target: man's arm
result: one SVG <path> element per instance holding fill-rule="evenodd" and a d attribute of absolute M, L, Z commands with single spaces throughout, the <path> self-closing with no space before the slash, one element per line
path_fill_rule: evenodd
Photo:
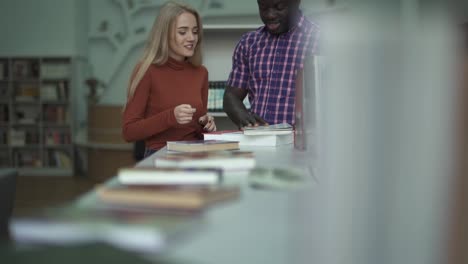
<path fill-rule="evenodd" d="M 225 91 L 223 101 L 223 109 L 227 114 L 230 119 L 240 128 L 247 126 L 252 126 L 265 125 L 268 123 L 256 114 L 248 111 L 243 103 L 243 101 L 247 94 L 247 90 L 228 86 Z"/>

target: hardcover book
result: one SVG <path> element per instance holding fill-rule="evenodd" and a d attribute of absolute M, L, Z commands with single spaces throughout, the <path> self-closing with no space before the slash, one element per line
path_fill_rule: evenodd
<path fill-rule="evenodd" d="M 239 142 L 235 141 L 213 140 L 196 140 L 192 141 L 167 141 L 167 150 L 171 151 L 186 152 L 195 152 L 208 151 L 231 150 L 235 150 L 239 149 Z"/>
<path fill-rule="evenodd" d="M 260 126 L 244 127 L 244 135 L 283 135 L 292 134 L 293 132 L 293 128 L 290 124 L 286 123 L 282 123 L 280 124 L 268 125 L 264 126 Z"/>
<path fill-rule="evenodd" d="M 218 151 L 216 152 L 205 152 L 183 153 L 168 153 L 164 156 L 157 156 L 155 159 L 155 166 L 161 168 L 168 167 L 191 168 L 201 167 L 202 168 L 217 168 L 225 170 L 245 170 L 252 169 L 255 165 L 255 160 L 252 152 L 244 151 Z"/>
<path fill-rule="evenodd" d="M 237 186 L 206 186 L 186 185 L 170 186 L 152 185 L 138 186 L 120 185 L 118 186 L 102 186 L 97 189 L 97 194 L 100 199 L 105 202 L 127 206 L 134 206 L 146 208 L 152 208 L 182 210 L 201 210 L 214 203 L 237 198 L 241 189 Z"/>
<path fill-rule="evenodd" d="M 183 184 L 216 184 L 221 180 L 222 174 L 222 170 L 213 168 L 170 168 L 138 167 L 131 168 L 121 168 L 118 172 L 118 179 L 121 184 L 133 184 L 137 185 L 154 184 L 166 185 Z"/>
<path fill-rule="evenodd" d="M 204 140 L 224 140 L 239 141 L 239 146 L 270 146 L 272 147 L 282 145 L 292 144 L 294 141 L 294 134 L 290 133 L 278 135 L 247 135 L 242 131 L 228 130 L 223 131 L 219 131 L 207 133 L 204 134 Z"/>

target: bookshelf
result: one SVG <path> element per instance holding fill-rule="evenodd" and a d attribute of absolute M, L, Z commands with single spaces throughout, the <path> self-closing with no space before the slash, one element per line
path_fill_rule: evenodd
<path fill-rule="evenodd" d="M 8 167 L 17 169 L 20 175 L 27 175 L 68 176 L 73 175 L 74 152 L 72 139 L 73 127 L 71 118 L 72 110 L 72 101 L 70 96 L 72 81 L 72 59 L 68 57 L 0 57 L 0 168 Z"/>

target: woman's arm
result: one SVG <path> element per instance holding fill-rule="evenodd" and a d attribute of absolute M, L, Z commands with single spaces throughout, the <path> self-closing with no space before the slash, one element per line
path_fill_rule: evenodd
<path fill-rule="evenodd" d="M 127 142 L 131 142 L 139 140 L 143 140 L 162 132 L 176 125 L 177 123 L 174 113 L 174 108 L 167 109 L 164 111 L 150 117 L 144 117 L 150 96 L 151 86 L 152 85 L 150 72 L 146 72 L 144 76 L 138 85 L 132 98 L 128 101 L 123 115 L 122 126 L 122 131 L 123 137 Z"/>

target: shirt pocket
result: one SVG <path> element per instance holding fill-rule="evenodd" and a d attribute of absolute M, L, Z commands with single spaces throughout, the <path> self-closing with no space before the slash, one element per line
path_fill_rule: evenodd
<path fill-rule="evenodd" d="M 271 69 L 265 64 L 263 65 L 257 65 L 259 66 L 253 68 L 252 75 L 251 74 L 253 83 L 256 86 L 267 86 L 269 81 L 269 79 L 271 76 Z"/>

